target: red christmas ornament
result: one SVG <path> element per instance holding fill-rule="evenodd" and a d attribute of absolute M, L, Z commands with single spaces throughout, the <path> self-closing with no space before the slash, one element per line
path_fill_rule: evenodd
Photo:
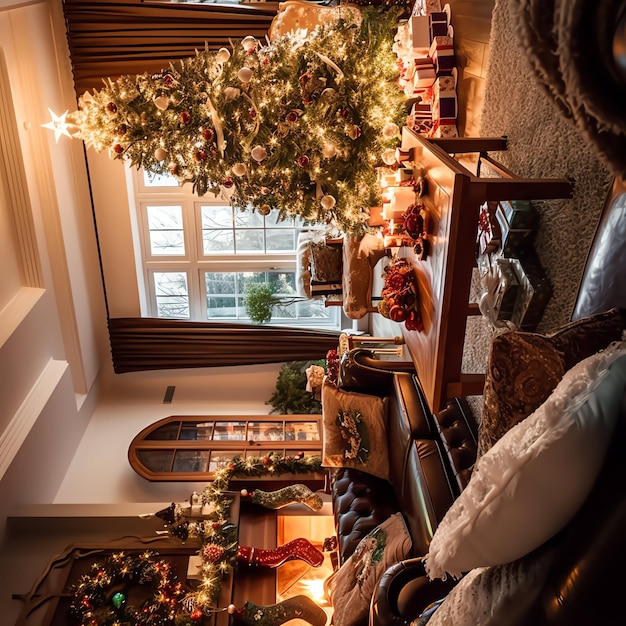
<path fill-rule="evenodd" d="M 249 114 L 250 118 L 255 119 L 257 115 L 257 111 L 253 108 L 250 108 L 249 110 Z"/>
<path fill-rule="evenodd" d="M 223 556 L 224 552 L 224 548 L 216 544 L 211 543 L 206 545 L 203 551 L 203 555 L 207 562 L 212 563 L 216 562 Z"/>
<path fill-rule="evenodd" d="M 212 141 L 214 138 L 214 133 L 212 129 L 208 128 L 203 130 L 202 134 L 203 138 L 207 141 Z"/>
<path fill-rule="evenodd" d="M 299 118 L 299 113 L 295 110 L 291 110 L 286 116 L 286 121 L 289 123 L 294 124 L 298 122 Z"/>
<path fill-rule="evenodd" d="M 194 158 L 196 162 L 202 162 L 206 160 L 207 158 L 207 153 L 203 150 L 198 149 L 194 153 Z"/>
<path fill-rule="evenodd" d="M 345 118 L 349 114 L 349 110 L 345 107 L 341 109 L 340 114 L 341 116 Z"/>
<path fill-rule="evenodd" d="M 265 465 L 269 465 L 270 461 L 269 457 L 267 456 L 266 456 L 262 458 L 262 463 Z"/>
<path fill-rule="evenodd" d="M 233 178 L 227 177 L 222 180 L 222 186 L 223 186 L 228 189 L 233 187 L 234 183 L 232 179 Z"/>
<path fill-rule="evenodd" d="M 169 87 L 170 86 L 173 84 L 174 80 L 173 78 L 170 74 L 166 74 L 163 79 L 164 84 Z"/>
<path fill-rule="evenodd" d="M 106 107 L 109 112 L 111 113 L 115 113 L 119 110 L 118 109 L 117 105 L 113 102 L 109 102 Z"/>
<path fill-rule="evenodd" d="M 297 158 L 297 165 L 303 168 L 307 168 L 310 164 L 310 160 L 308 156 L 307 155 L 303 155 Z"/>
<path fill-rule="evenodd" d="M 119 144 L 115 144 L 113 147 L 114 152 L 117 154 L 121 154 L 125 151 L 124 150 L 123 146 Z"/>
<path fill-rule="evenodd" d="M 202 619 L 204 614 L 203 615 L 203 611 L 199 608 L 195 608 L 190 615 L 191 619 L 195 621 L 198 621 Z"/>
<path fill-rule="evenodd" d="M 187 125 L 191 123 L 191 115 L 188 111 L 184 111 L 179 114 L 179 120 L 182 124 Z"/>

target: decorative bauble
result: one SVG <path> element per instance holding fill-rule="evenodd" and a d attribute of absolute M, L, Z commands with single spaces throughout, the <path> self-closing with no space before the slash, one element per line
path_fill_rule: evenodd
<path fill-rule="evenodd" d="M 213 140 L 215 135 L 213 130 L 211 128 L 207 128 L 202 131 L 202 135 L 205 140 L 207 141 L 211 141 Z"/>
<path fill-rule="evenodd" d="M 116 592 L 112 597 L 111 601 L 115 608 L 119 609 L 126 601 L 126 597 L 123 593 L 119 592 Z"/>
<path fill-rule="evenodd" d="M 226 48 L 220 48 L 217 52 L 215 58 L 216 62 L 220 63 L 224 63 L 228 61 L 229 60 L 231 55 L 230 51 Z"/>
<path fill-rule="evenodd" d="M 260 191 L 262 195 L 269 195 L 270 191 L 271 190 L 267 187 L 261 187 Z"/>
<path fill-rule="evenodd" d="M 231 177 L 227 177 L 222 180 L 222 186 L 228 189 L 232 188 L 234 184 L 234 182 Z"/>
<path fill-rule="evenodd" d="M 190 113 L 188 111 L 184 111 L 179 114 L 179 120 L 183 125 L 187 125 L 191 123 L 192 118 Z"/>
<path fill-rule="evenodd" d="M 238 77 L 240 81 L 244 83 L 248 83 L 252 77 L 253 73 L 252 69 L 249 68 L 244 66 L 238 72 Z"/>
<path fill-rule="evenodd" d="M 256 145 L 251 151 L 251 156 L 254 160 L 258 162 L 262 162 L 267 156 L 267 151 L 262 145 Z"/>
<path fill-rule="evenodd" d="M 229 604 L 227 608 L 227 612 L 231 615 L 235 613 L 236 609 L 236 606 L 233 604 Z"/>
<path fill-rule="evenodd" d="M 153 101 L 155 105 L 159 110 L 163 111 L 167 109 L 170 103 L 170 99 L 168 97 L 162 96 L 158 96 L 160 97 L 156 97 Z"/>
<path fill-rule="evenodd" d="M 241 492 L 240 491 L 242 497 L 247 497 L 249 495 L 249 491 L 248 493 L 247 489 L 242 489 Z"/>
<path fill-rule="evenodd" d="M 251 107 L 248 111 L 248 113 L 251 119 L 255 119 L 257 115 L 257 112 L 255 108 Z"/>
<path fill-rule="evenodd" d="M 330 210 L 336 205 L 336 201 L 335 197 L 329 194 L 322 196 L 320 203 L 325 210 Z"/>
<path fill-rule="evenodd" d="M 224 552 L 224 548 L 218 544 L 209 543 L 204 547 L 203 552 L 203 556 L 205 561 L 209 563 L 214 563 L 218 561 L 223 556 Z"/>
<path fill-rule="evenodd" d="M 113 102 L 109 102 L 106 107 L 108 112 L 112 113 L 116 113 L 118 110 L 117 104 Z"/>
<path fill-rule="evenodd" d="M 385 164 L 391 166 L 396 164 L 396 155 L 395 150 L 390 148 L 384 151 L 381 156 L 382 159 Z"/>
<path fill-rule="evenodd" d="M 162 147 L 160 147 L 155 150 L 154 155 L 155 159 L 158 161 L 162 161 L 168 158 L 169 154 L 167 150 Z"/>
<path fill-rule="evenodd" d="M 323 146 L 322 150 L 322 154 L 324 158 L 329 159 L 335 156 L 337 151 L 337 149 L 335 145 L 331 143 L 328 143 Z"/>
<path fill-rule="evenodd" d="M 234 100 L 240 97 L 241 93 L 241 89 L 234 87 L 226 87 L 224 90 L 224 97 L 228 100 Z"/>
<path fill-rule="evenodd" d="M 392 122 L 390 122 L 383 127 L 382 134 L 385 139 L 390 139 L 400 134 L 400 130 L 398 125 Z"/>
<path fill-rule="evenodd" d="M 169 172 L 174 176 L 178 176 L 180 172 L 179 165 L 175 163 L 171 163 L 169 167 Z"/>
<path fill-rule="evenodd" d="M 119 144 L 115 144 L 113 147 L 113 151 L 117 154 L 121 154 L 125 151 L 124 150 L 123 146 Z"/>
<path fill-rule="evenodd" d="M 246 164 L 242 163 L 236 163 L 232 168 L 232 170 L 233 174 L 240 177 L 245 175 L 247 170 Z"/>
<path fill-rule="evenodd" d="M 347 117 L 349 113 L 349 109 L 345 107 L 341 109 L 340 113 L 341 117 Z"/>
<path fill-rule="evenodd" d="M 352 125 L 347 129 L 346 134 L 353 140 L 355 140 L 361 136 L 362 132 L 361 128 L 357 125 Z"/>
<path fill-rule="evenodd" d="M 297 123 L 299 120 L 299 112 L 295 109 L 288 112 L 285 119 L 288 123 L 293 124 Z"/>
<path fill-rule="evenodd" d="M 241 42 L 242 46 L 246 52 L 251 53 L 255 51 L 257 47 L 258 43 L 257 39 L 252 36 L 246 36 Z"/>
<path fill-rule="evenodd" d="M 206 151 L 199 149 L 194 152 L 194 157 L 195 161 L 199 163 L 204 161 L 207 159 L 207 155 Z"/>
<path fill-rule="evenodd" d="M 198 621 L 202 619 L 204 614 L 202 610 L 199 608 L 194 608 L 190 615 L 191 619 L 195 621 Z"/>
<path fill-rule="evenodd" d="M 331 102 L 335 100 L 337 96 L 337 92 L 334 88 L 330 87 L 324 89 L 321 93 L 321 99 L 327 102 Z"/>
<path fill-rule="evenodd" d="M 260 206 L 258 210 L 261 215 L 265 216 L 269 215 L 269 214 L 271 210 L 271 206 L 268 204 L 264 204 Z"/>
<path fill-rule="evenodd" d="M 310 165 L 310 160 L 308 156 L 306 155 L 300 155 L 302 156 L 298 157 L 297 162 L 298 166 L 302 168 L 306 168 Z"/>

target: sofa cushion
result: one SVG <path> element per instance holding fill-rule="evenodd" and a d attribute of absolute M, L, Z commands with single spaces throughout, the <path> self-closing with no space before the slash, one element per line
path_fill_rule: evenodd
<path fill-rule="evenodd" d="M 333 625 L 338 626 L 355 626 L 367 621 L 367 617 L 373 594 L 383 573 L 392 565 L 406 558 L 410 554 L 411 540 L 401 513 L 396 513 L 389 518 L 360 541 L 353 554 L 325 583 L 333 606 Z"/>
<path fill-rule="evenodd" d="M 502 564 L 521 557 L 541 545 L 566 525 L 584 501 L 597 477 L 621 409 L 626 379 L 626 343 L 619 343 L 580 362 L 565 375 L 549 399 L 531 416 L 507 432 L 477 463 L 469 484 L 452 506 L 435 532 L 426 560 L 426 568 L 430 577 L 443 577 L 448 573 L 457 576 L 476 567 Z"/>
<path fill-rule="evenodd" d="M 372 395 L 343 391 L 325 379 L 322 390 L 323 434 L 323 457 L 322 464 L 327 467 L 352 467 L 386 479 L 389 475 L 386 425 L 387 419 L 387 399 Z"/>
<path fill-rule="evenodd" d="M 624 327 L 623 317 L 617 309 L 609 311 L 567 324 L 551 335 L 545 336 L 534 333 L 510 331 L 495 337 L 492 344 L 484 390 L 484 407 L 478 436 L 478 455 L 482 456 L 496 441 L 514 425 L 526 418 L 544 402 L 561 379 L 564 373 L 581 360 L 608 346 L 611 342 L 620 340 Z"/>

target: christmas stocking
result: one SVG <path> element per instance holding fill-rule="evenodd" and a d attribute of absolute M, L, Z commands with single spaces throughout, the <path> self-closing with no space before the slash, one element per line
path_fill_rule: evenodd
<path fill-rule="evenodd" d="M 237 559 L 239 563 L 274 568 L 278 567 L 288 560 L 296 559 L 301 560 L 314 567 L 318 567 L 323 563 L 324 557 L 323 553 L 316 548 L 306 538 L 298 538 L 274 549 L 260 549 L 248 546 L 239 546 L 237 552 Z"/>
<path fill-rule="evenodd" d="M 327 619 L 326 613 L 311 599 L 303 595 L 299 595 L 273 605 L 257 605 L 247 600 L 242 608 L 235 610 L 234 616 L 249 626 L 278 626 L 292 619 L 300 619 L 304 620 L 313 626 L 325 626 Z"/>
<path fill-rule="evenodd" d="M 293 503 L 302 503 L 312 510 L 318 511 L 322 508 L 323 504 L 322 498 L 317 494 L 311 491 L 306 485 L 300 484 L 295 484 L 270 492 L 268 492 L 257 489 L 251 492 L 244 490 L 241 491 L 243 497 L 249 497 L 252 502 L 271 509 L 278 509 Z"/>

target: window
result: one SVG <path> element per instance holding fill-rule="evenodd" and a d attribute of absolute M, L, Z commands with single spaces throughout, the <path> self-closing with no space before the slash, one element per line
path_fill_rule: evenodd
<path fill-rule="evenodd" d="M 150 175 L 140 170 L 133 170 L 132 177 L 135 205 L 137 210 L 143 280 L 146 286 L 147 316 L 205 321 L 250 321 L 245 310 L 245 286 L 247 282 L 263 282 L 271 285 L 276 296 L 297 296 L 296 275 L 296 253 L 298 236 L 304 225 L 297 219 L 279 222 L 274 211 L 265 217 L 257 212 L 243 212 L 232 208 L 226 200 L 208 195 L 199 199 L 191 193 L 191 185 L 181 187 L 173 177 Z M 274 307 L 271 323 L 338 329 L 341 323 L 338 307 L 325 307 L 322 300 L 289 301 Z"/>
<path fill-rule="evenodd" d="M 290 415 L 286 416 L 235 417 L 211 416 L 171 416 L 153 424 L 137 435 L 131 443 L 129 451 L 129 460 L 134 470 L 144 478 L 154 481 L 194 481 L 211 480 L 214 471 L 235 457 L 258 457 L 273 452 L 286 456 L 294 456 L 300 452 L 310 455 L 321 455 L 321 418 L 317 415 Z"/>

